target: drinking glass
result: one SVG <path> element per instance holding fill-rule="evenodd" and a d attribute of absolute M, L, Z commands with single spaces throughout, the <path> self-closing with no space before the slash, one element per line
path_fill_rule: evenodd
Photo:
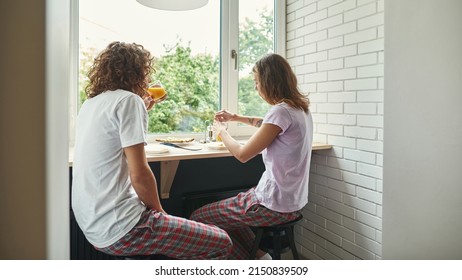
<path fill-rule="evenodd" d="M 167 93 L 165 89 L 160 82 L 157 82 L 150 85 L 147 90 L 149 94 L 154 101 L 154 103 L 158 103 L 166 99 L 167 97 Z"/>

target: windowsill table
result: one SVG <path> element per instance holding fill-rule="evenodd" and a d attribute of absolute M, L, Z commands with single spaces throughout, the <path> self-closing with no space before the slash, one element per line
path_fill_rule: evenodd
<path fill-rule="evenodd" d="M 233 155 L 226 149 L 222 150 L 210 149 L 204 144 L 196 142 L 186 147 L 191 148 L 203 148 L 198 151 L 193 151 L 172 147 L 163 146 L 157 143 L 149 143 L 148 146 L 155 145 L 168 148 L 168 152 L 166 153 L 155 154 L 147 153 L 147 162 L 160 162 L 160 199 L 168 199 L 172 185 L 180 160 L 200 159 L 209 158 L 230 157 Z M 332 145 L 314 142 L 312 148 L 313 151 L 322 150 L 328 150 L 332 148 Z M 69 166 L 72 166 L 73 158 L 73 149 L 71 148 L 69 152 Z"/>

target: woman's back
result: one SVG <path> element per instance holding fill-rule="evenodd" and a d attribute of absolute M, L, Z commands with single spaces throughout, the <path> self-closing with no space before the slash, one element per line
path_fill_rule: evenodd
<path fill-rule="evenodd" d="M 266 169 L 256 188 L 257 197 L 262 205 L 272 210 L 282 212 L 290 212 L 300 210 L 307 203 L 309 172 L 311 156 L 312 136 L 313 127 L 311 113 L 298 109 L 294 109 L 285 103 L 281 103 L 272 107 L 265 117 L 262 123 L 268 123 L 279 126 L 282 131 L 266 149 L 262 153 Z"/>

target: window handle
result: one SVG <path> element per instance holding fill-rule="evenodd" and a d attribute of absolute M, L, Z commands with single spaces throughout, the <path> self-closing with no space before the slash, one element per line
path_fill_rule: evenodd
<path fill-rule="evenodd" d="M 236 50 L 232 50 L 231 53 L 231 58 L 234 59 L 234 69 L 237 70 L 237 54 Z"/>

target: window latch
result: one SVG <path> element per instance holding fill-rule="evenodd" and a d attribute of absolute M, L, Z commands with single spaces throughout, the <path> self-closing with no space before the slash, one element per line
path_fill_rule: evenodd
<path fill-rule="evenodd" d="M 236 50 L 232 50 L 231 53 L 231 58 L 234 59 L 234 69 L 237 70 L 237 54 Z"/>

